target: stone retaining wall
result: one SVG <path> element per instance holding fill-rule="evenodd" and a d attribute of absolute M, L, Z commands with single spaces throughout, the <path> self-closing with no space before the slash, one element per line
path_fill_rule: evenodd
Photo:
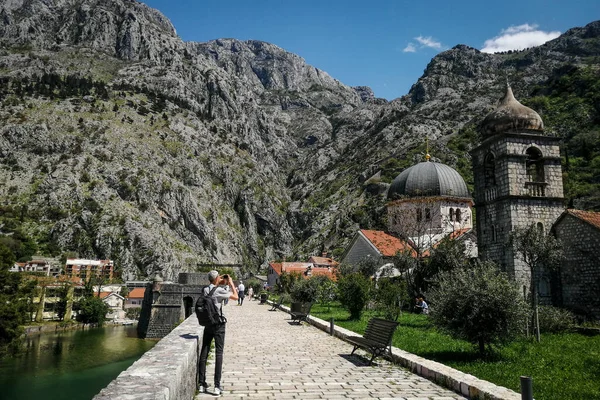
<path fill-rule="evenodd" d="M 197 376 L 197 363 L 202 339 L 203 327 L 199 326 L 196 316 L 193 314 L 157 343 L 155 347 L 147 352 L 129 368 L 123 372 L 96 396 L 93 400 L 190 400 L 194 398 L 196 392 Z"/>

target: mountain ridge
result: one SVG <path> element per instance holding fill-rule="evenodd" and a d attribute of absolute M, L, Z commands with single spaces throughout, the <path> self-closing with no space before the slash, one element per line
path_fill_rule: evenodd
<path fill-rule="evenodd" d="M 435 56 L 407 95 L 389 102 L 374 97 L 369 87 L 351 88 L 281 48 L 265 42 L 219 39 L 204 43 L 181 41 L 168 18 L 136 1 L 0 0 L 0 78 L 4 83 L 0 95 L 0 196 L 4 226 L 30 236 L 42 253 L 74 252 L 83 257 L 112 258 L 122 269 L 124 278 L 145 277 L 159 271 L 168 279 L 206 264 L 241 264 L 250 271 L 272 260 L 304 257 L 325 251 L 339 255 L 358 227 L 383 228 L 386 181 L 421 158 L 426 136 L 431 139 L 433 157 L 469 174 L 467 150 L 477 140 L 473 134 L 476 124 L 494 105 L 508 76 L 518 98 L 528 98 L 562 66 L 598 66 L 598 21 L 538 48 L 509 54 L 489 55 L 461 45 Z M 362 184 L 379 171 L 381 183 Z"/>

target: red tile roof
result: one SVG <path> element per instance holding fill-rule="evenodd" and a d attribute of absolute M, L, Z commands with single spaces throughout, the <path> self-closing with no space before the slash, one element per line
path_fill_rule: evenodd
<path fill-rule="evenodd" d="M 570 209 L 565 212 L 572 215 L 586 222 L 587 222 L 600 230 L 600 213 L 596 212 L 579 210 L 574 209 Z"/>
<path fill-rule="evenodd" d="M 323 257 L 312 256 L 309 258 L 309 262 L 320 265 L 325 265 L 336 266 L 340 264 L 331 258 Z"/>
<path fill-rule="evenodd" d="M 314 267 L 314 263 L 302 262 L 292 262 L 274 263 L 269 263 L 277 275 L 281 275 L 283 273 L 296 273 L 301 275 L 306 278 L 311 277 L 309 276 L 324 275 L 331 277 L 329 278 L 335 279 L 335 268 Z M 307 275 L 306 272 L 310 267 L 311 275 Z"/>
<path fill-rule="evenodd" d="M 135 288 L 128 294 L 127 298 L 142 299 L 144 298 L 145 290 L 147 289 L 143 288 Z"/>
<path fill-rule="evenodd" d="M 362 229 L 361 232 L 380 252 L 384 257 L 392 257 L 398 252 L 408 250 L 416 255 L 415 250 L 407 243 L 403 240 L 390 235 L 382 231 L 366 230 Z"/>

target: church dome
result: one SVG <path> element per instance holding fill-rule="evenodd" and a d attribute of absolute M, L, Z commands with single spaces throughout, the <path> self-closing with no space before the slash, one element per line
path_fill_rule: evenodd
<path fill-rule="evenodd" d="M 447 196 L 450 197 L 471 198 L 464 180 L 456 170 L 444 164 L 426 161 L 428 162 L 422 162 L 406 169 L 395 178 L 390 187 L 388 193 L 388 199 L 394 199 L 404 197 Z"/>
<path fill-rule="evenodd" d="M 543 132 L 544 127 L 543 122 L 539 114 L 530 108 L 523 105 L 515 99 L 511 87 L 507 86 L 506 94 L 496 109 L 486 116 L 481 126 L 481 132 L 484 139 L 498 133 L 520 131 L 536 131 Z"/>

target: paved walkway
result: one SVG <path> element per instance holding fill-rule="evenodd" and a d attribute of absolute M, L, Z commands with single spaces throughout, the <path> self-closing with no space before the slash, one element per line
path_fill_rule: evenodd
<path fill-rule="evenodd" d="M 305 323 L 299 326 L 289 323 L 289 315 L 281 311 L 269 312 L 270 306 L 246 300 L 241 307 L 231 300 L 224 310 L 228 322 L 226 335 L 222 385 L 224 389 L 223 399 L 373 399 L 442 400 L 465 399 L 459 395 L 379 358 L 373 366 L 368 366 L 367 354 L 357 350 L 354 356 L 349 356 L 353 346 Z M 212 385 L 214 370 L 214 352 L 209 358 L 207 382 Z M 195 400 L 214 398 L 211 394 L 199 394 Z"/>

